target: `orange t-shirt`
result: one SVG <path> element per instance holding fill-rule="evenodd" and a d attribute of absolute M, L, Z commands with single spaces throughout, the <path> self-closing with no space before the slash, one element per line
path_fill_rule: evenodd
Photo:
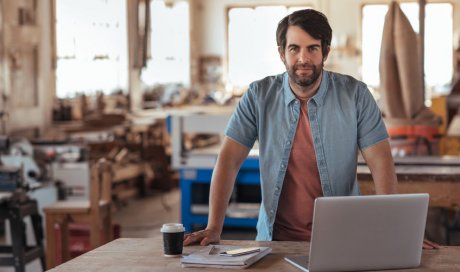
<path fill-rule="evenodd" d="M 311 236 L 314 202 L 316 198 L 323 195 L 320 180 L 312 137 L 306 101 L 301 100 L 301 113 L 293 143 L 288 165 L 278 205 L 277 213 L 273 229 L 273 240 L 288 241 L 310 241 Z"/>

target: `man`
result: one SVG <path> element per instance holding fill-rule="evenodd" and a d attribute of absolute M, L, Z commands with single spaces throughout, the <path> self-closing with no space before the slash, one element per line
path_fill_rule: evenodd
<path fill-rule="evenodd" d="M 257 226 L 257 240 L 283 240 L 310 241 L 314 198 L 322 196 L 359 195 L 356 177 L 357 155 L 360 150 L 372 173 L 377 194 L 397 193 L 397 182 L 387 134 L 379 109 L 365 84 L 351 77 L 323 70 L 324 62 L 329 54 L 332 32 L 326 17 L 318 11 L 308 9 L 295 12 L 281 20 L 276 33 L 279 54 L 288 71 L 280 75 L 267 77 L 251 84 L 239 103 L 228 124 L 219 156 L 213 173 L 210 192 L 210 211 L 206 229 L 186 236 L 184 245 L 199 243 L 203 245 L 219 242 L 226 210 L 239 168 L 257 139 L 259 143 L 259 153 L 262 200 Z"/>

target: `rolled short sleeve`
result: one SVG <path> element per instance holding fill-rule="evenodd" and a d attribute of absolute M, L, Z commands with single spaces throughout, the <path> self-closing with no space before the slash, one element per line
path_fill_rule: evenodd
<path fill-rule="evenodd" d="M 251 149 L 253 146 L 257 138 L 257 102 L 254 93 L 255 92 L 253 83 L 251 84 L 247 92 L 243 95 L 231 117 L 228 123 L 225 131 L 225 135 L 230 138 L 243 145 Z"/>
<path fill-rule="evenodd" d="M 366 88 L 364 84 L 357 93 L 357 108 L 358 130 L 358 145 L 360 149 L 365 149 L 379 142 L 388 138 L 388 134 L 385 126 L 383 120 L 381 113 L 375 101 L 367 87 Z"/>

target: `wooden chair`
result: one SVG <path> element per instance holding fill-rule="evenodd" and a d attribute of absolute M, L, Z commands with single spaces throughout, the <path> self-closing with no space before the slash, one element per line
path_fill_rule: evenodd
<path fill-rule="evenodd" d="M 111 213 L 111 189 L 112 171 L 111 164 L 103 158 L 91 167 L 90 199 L 79 201 L 60 201 L 44 208 L 46 220 L 46 251 L 47 249 L 46 260 L 47 268 L 50 269 L 56 266 L 56 226 L 60 227 L 61 239 L 62 261 L 64 262 L 70 259 L 69 248 L 69 240 L 68 223 L 82 223 L 90 225 L 90 242 L 91 248 L 95 248 L 105 243 L 109 242 L 112 238 Z"/>

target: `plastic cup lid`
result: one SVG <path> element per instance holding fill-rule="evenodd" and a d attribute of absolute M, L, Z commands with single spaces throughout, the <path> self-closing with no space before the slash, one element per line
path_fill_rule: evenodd
<path fill-rule="evenodd" d="M 179 223 L 167 223 L 162 225 L 161 232 L 165 232 L 169 233 L 176 232 L 181 232 L 185 231 L 185 229 L 183 225 Z"/>

